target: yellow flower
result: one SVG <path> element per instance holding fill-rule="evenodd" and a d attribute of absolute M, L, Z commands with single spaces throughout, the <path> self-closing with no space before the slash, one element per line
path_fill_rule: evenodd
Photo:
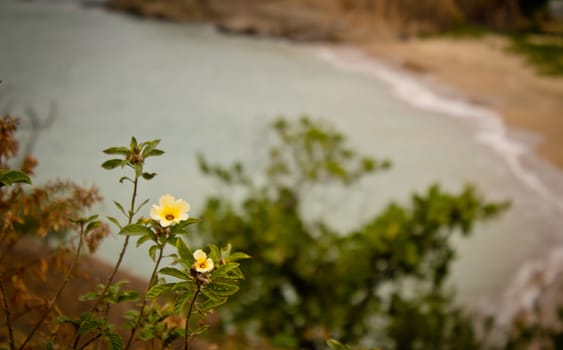
<path fill-rule="evenodd" d="M 207 257 L 206 253 L 200 249 L 197 249 L 193 254 L 193 256 L 196 261 L 194 264 L 195 269 L 197 272 L 204 273 L 211 271 L 214 267 L 214 264 L 212 259 Z"/>
<path fill-rule="evenodd" d="M 188 212 L 191 206 L 185 200 L 179 199 L 176 200 L 173 196 L 167 194 L 162 196 L 159 201 L 159 205 L 153 205 L 150 212 L 150 215 L 153 220 L 158 221 L 162 227 L 167 227 L 188 219 Z"/>

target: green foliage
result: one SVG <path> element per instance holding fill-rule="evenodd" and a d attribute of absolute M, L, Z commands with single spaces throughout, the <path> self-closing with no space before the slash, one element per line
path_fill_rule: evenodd
<path fill-rule="evenodd" d="M 448 193 L 435 184 L 424 193 L 413 195 L 407 206 L 392 203 L 366 223 L 349 232 L 338 233 L 323 222 L 309 222 L 302 215 L 302 204 L 306 190 L 311 187 L 335 183 L 350 186 L 369 173 L 389 168 L 389 161 L 376 161 L 349 148 L 343 135 L 326 125 L 304 118 L 293 123 L 280 119 L 273 126 L 278 141 L 270 150 L 270 160 L 264 167 L 263 176 L 249 176 L 240 162 L 230 167 L 210 165 L 200 156 L 201 171 L 244 194 L 241 203 L 225 198 L 212 197 L 208 200 L 203 215 L 206 219 L 199 227 L 203 235 L 221 244 L 231 242 L 254 257 L 245 270 L 252 278 L 241 285 L 246 292 L 236 296 L 236 302 L 229 304 L 228 308 L 237 327 L 244 327 L 245 323 L 257 324 L 260 332 L 280 345 L 294 343 L 298 348 L 321 349 L 327 338 L 335 336 L 347 342 L 355 342 L 371 334 L 388 334 L 382 339 L 390 344 L 389 348 L 408 349 L 401 345 L 406 342 L 434 349 L 448 348 L 451 332 L 436 339 L 437 324 L 414 333 L 403 331 L 425 322 L 439 322 L 453 329 L 463 327 L 468 339 L 466 344 L 473 344 L 471 326 L 443 295 L 443 284 L 456 253 L 449 242 L 454 235 L 470 235 L 476 221 L 493 217 L 506 208 L 506 203 L 487 202 L 469 185 L 457 194 Z M 420 308 L 424 299 L 430 312 L 405 307 L 411 303 Z M 373 329 L 373 318 L 383 319 L 384 329 Z M 263 184 L 256 183 L 253 178 L 266 178 Z M 418 318 L 411 318 L 416 310 Z M 411 293 L 405 293 L 405 289 L 412 289 Z"/>
<path fill-rule="evenodd" d="M 104 284 L 99 284 L 96 291 L 89 292 L 81 296 L 79 300 L 82 301 L 89 301 L 96 300 L 101 297 L 103 298 L 104 302 L 114 305 L 124 302 L 134 302 L 140 300 L 140 293 L 136 291 L 132 290 L 128 291 L 123 291 L 122 287 L 128 283 L 125 281 L 121 281 L 117 283 L 110 286 L 106 293 L 102 297 L 102 292 L 104 289 Z"/>
<path fill-rule="evenodd" d="M 443 350 L 455 349 L 460 350 L 484 349 L 473 328 L 473 319 L 459 308 L 454 306 L 450 297 L 438 291 L 427 292 L 410 299 L 405 298 L 396 294 L 392 297 L 388 312 L 392 316 L 386 331 L 389 338 L 394 339 L 394 348 L 402 350 L 430 349 Z"/>
<path fill-rule="evenodd" d="M 153 286 L 147 293 L 147 299 L 154 299 L 165 294 L 171 294 L 175 312 L 181 315 L 190 315 L 193 308 L 203 315 L 225 303 L 231 295 L 235 294 L 239 289 L 238 282 L 245 277 L 240 270 L 239 265 L 236 261 L 249 258 L 246 254 L 240 253 L 230 254 L 230 246 L 222 250 L 211 244 L 209 257 L 212 261 L 217 262 L 213 270 L 205 273 L 198 272 L 194 267 L 196 262 L 191 252 L 182 239 L 176 239 L 177 254 L 174 262 L 181 267 L 165 267 L 159 270 L 159 275 L 173 278 L 175 282 L 168 282 L 163 278 L 160 283 Z"/>
<path fill-rule="evenodd" d="M 145 342 L 150 341 L 159 341 L 163 348 L 169 348 L 174 340 L 182 337 L 185 332 L 183 318 L 178 315 L 174 310 L 171 304 L 168 303 L 162 306 L 156 303 L 153 303 L 146 307 L 142 321 L 138 327 L 139 331 L 138 336 L 140 340 Z M 129 324 L 131 328 L 135 325 L 139 318 L 139 312 L 131 309 L 125 317 L 131 322 Z"/>
<path fill-rule="evenodd" d="M 14 170 L 0 170 L 0 187 L 7 185 L 8 186 L 18 183 L 22 183 L 31 184 L 31 178 L 26 174 L 20 171 Z"/>
<path fill-rule="evenodd" d="M 66 323 L 72 325 L 76 331 L 78 335 L 83 336 L 92 335 L 91 341 L 101 338 L 105 339 L 110 350 L 119 350 L 123 349 L 123 341 L 120 335 L 114 332 L 114 327 L 108 323 L 108 319 L 91 312 L 84 312 L 76 320 L 65 316 L 60 316 L 54 321 L 62 324 Z M 87 342 L 85 346 L 89 344 Z"/>
<path fill-rule="evenodd" d="M 55 303 L 68 283 L 84 246 L 90 243 L 102 224 L 97 215 L 72 219 L 64 218 L 77 226 L 79 233 L 77 247 L 60 287 L 21 343 L 20 349 L 37 347 L 31 341 L 45 323 L 49 323 L 50 335 L 41 345 L 49 349 L 60 348 L 75 349 L 100 348 L 100 341 L 105 342 L 105 348 L 112 350 L 128 350 L 136 340 L 144 342 L 150 341 L 153 348 L 169 348 L 174 340 L 183 336 L 184 349 L 188 349 L 191 338 L 207 330 L 203 317 L 239 291 L 239 281 L 245 278 L 237 262 L 250 257 L 242 252 L 232 253 L 230 244 L 222 249 L 210 244 L 208 254 L 199 249 L 192 252 L 184 239 L 190 235 L 189 226 L 198 223 L 198 219 L 188 217 L 189 204 L 168 194 L 162 196 L 157 204 L 151 207 L 149 218 L 140 214 L 141 210 L 150 200 L 136 203 L 140 179 L 151 180 L 156 174 L 143 171 L 146 158 L 163 155 L 164 151 L 157 149 L 160 140 L 139 142 L 133 137 L 128 147 L 110 147 L 103 152 L 113 157 L 102 164 L 103 168 L 110 170 L 126 167 L 133 171 L 133 175 L 120 177 L 120 183 L 131 183 L 132 189 L 129 208 L 114 200 L 115 207 L 123 216 L 121 221 L 114 217 L 108 218 L 118 229 L 124 240 L 118 259 L 106 282 L 98 285 L 96 290 L 82 295 L 79 300 L 88 304 L 79 308 L 84 311 L 77 315 L 62 315 Z M 127 282 L 123 281 L 113 283 L 132 236 L 137 239 L 137 248 L 148 242 L 147 253 L 155 264 L 144 293 L 123 288 Z M 124 315 L 130 330 L 126 343 L 109 319 L 111 308 L 122 303 L 130 303 L 131 307 Z M 15 350 L 19 339 L 15 338 L 11 321 L 10 307 L 2 279 L 0 279 L 1 300 L 9 336 L 10 349 Z M 29 178 L 21 171 L 1 170 L 0 175 L 1 186 L 22 182 L 29 182 Z M 162 307 L 155 298 L 168 299 Z M 18 280 L 12 279 L 25 291 L 25 285 Z M 52 313 L 54 322 L 50 322 L 48 317 Z M 14 192 L 14 197 L 24 192 Z M 163 267 L 167 259 L 171 262 Z M 196 324 L 194 315 L 199 316 Z"/>
<path fill-rule="evenodd" d="M 119 233 L 126 237 L 123 254 L 130 237 L 137 237 L 137 247 L 149 242 L 148 254 L 155 264 L 147 289 L 138 312 L 134 311 L 127 314 L 132 331 L 126 347 L 130 346 L 137 331 L 140 340 L 159 340 L 165 348 L 179 336 L 183 336 L 186 348 L 191 337 L 204 331 L 206 327 L 193 328 L 191 320 L 193 312 L 203 315 L 226 302 L 228 298 L 239 290 L 238 281 L 244 277 L 234 260 L 248 257 L 241 253 L 230 254 L 230 248 L 219 250 L 215 245 L 210 245 L 209 259 L 200 249 L 192 253 L 182 238 L 190 235 L 189 226 L 199 222 L 198 218 L 188 218 L 189 204 L 183 200 L 167 195 L 162 196 L 158 206 L 153 206 L 150 219 L 141 217 L 135 222 L 134 218 L 148 201 L 146 200 L 136 207 L 135 200 L 139 178 L 150 180 L 157 174 L 143 172 L 144 161 L 149 157 L 162 155 L 164 152 L 158 149 L 159 140 L 139 143 L 133 136 L 128 147 L 109 147 L 104 153 L 123 157 L 113 158 L 104 162 L 101 167 L 109 170 L 127 166 L 134 170 L 134 177 L 120 177 L 120 183 L 127 181 L 133 183 L 133 194 L 130 209 L 126 210 L 121 203 L 113 201 L 117 208 L 126 219 L 126 224 L 113 217 L 108 218 L 119 228 Z M 109 299 L 110 303 L 125 298 L 134 298 L 132 294 L 119 294 L 120 284 L 115 291 L 119 295 L 115 297 L 112 288 L 104 287 L 96 300 Z M 174 251 L 166 256 L 173 259 L 172 264 L 180 267 L 167 266 L 161 268 L 166 247 Z M 169 297 L 170 302 L 157 311 L 155 298 Z M 175 325 L 171 328 L 169 320 L 177 316 L 184 320 L 184 328 Z M 147 306 L 149 300 L 153 301 L 152 307 Z M 173 281 L 165 281 L 172 276 Z M 92 293 L 91 298 L 97 298 Z"/>
<path fill-rule="evenodd" d="M 533 40 L 531 36 L 522 35 L 518 36 L 514 36 L 512 40 L 512 46 L 508 49 L 524 56 L 531 65 L 535 67 L 539 74 L 551 76 L 563 76 L 563 40 L 559 37 L 550 37 L 546 36 L 541 40 Z"/>

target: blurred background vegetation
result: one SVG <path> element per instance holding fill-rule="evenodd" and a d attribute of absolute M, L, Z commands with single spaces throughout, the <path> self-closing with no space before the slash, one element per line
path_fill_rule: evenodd
<path fill-rule="evenodd" d="M 327 339 L 334 337 L 351 344 L 363 342 L 370 346 L 380 345 L 385 349 L 476 349 L 486 346 L 483 334 L 477 335 L 476 320 L 453 302 L 454 291 L 444 285 L 456 253 L 450 241 L 456 236 L 468 236 L 472 233 L 475 222 L 495 217 L 508 207 L 508 202 L 488 202 L 469 185 L 457 193 L 451 193 L 434 184 L 422 193 L 413 195 L 405 204 L 391 203 L 365 223 L 360 223 L 349 232 L 337 232 L 321 219 L 312 221 L 303 214 L 307 193 L 314 188 L 338 184 L 352 191 L 355 183 L 371 173 L 389 170 L 389 160 L 377 160 L 359 154 L 348 146 L 345 137 L 329 125 L 304 117 L 294 123 L 279 118 L 274 126 L 275 141 L 269 150 L 270 157 L 260 174 L 249 174 L 241 162 L 229 166 L 211 165 L 204 157 L 200 157 L 200 167 L 205 174 L 215 178 L 228 189 L 225 196 L 209 198 L 201 216 L 204 220 L 200 226 L 201 239 L 241 247 L 253 257 L 245 272 L 248 278 L 235 302 L 231 303 L 224 314 L 226 326 L 233 328 L 242 335 L 256 331 L 279 347 L 295 349 L 323 349 Z"/>

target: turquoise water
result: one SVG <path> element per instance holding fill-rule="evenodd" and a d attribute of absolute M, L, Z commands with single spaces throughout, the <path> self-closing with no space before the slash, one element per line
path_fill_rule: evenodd
<path fill-rule="evenodd" d="M 293 45 L 280 41 L 224 36 L 205 26 L 154 22 L 125 16 L 64 1 L 20 2 L 1 0 L 0 5 L 0 76 L 2 80 L 0 110 L 25 115 L 25 106 L 30 106 L 42 116 L 46 116 L 52 103 L 56 106 L 54 123 L 41 132 L 34 151 L 40 161 L 37 173 L 39 182 L 58 177 L 72 178 L 85 185 L 96 184 L 106 199 L 99 211 L 105 215 L 117 215 L 110 200 L 127 202 L 130 189 L 116 180 L 123 174 L 104 171 L 99 165 L 106 159 L 100 151 L 109 146 L 126 144 L 132 134 L 143 140 L 160 138 L 166 154 L 148 165 L 160 175 L 140 188 L 140 199 L 149 198 L 155 203 L 164 192 L 189 200 L 195 215 L 206 196 L 217 192 L 217 186 L 199 175 L 195 158 L 196 152 L 204 152 L 210 160 L 224 162 L 240 159 L 257 166 L 267 145 L 267 123 L 279 115 L 295 118 L 304 113 L 331 121 L 350 137 L 352 144 L 365 153 L 394 160 L 394 170 L 365 180 L 351 197 L 339 189 L 311 194 L 307 213 L 312 217 L 323 216 L 343 230 L 368 217 L 391 199 L 402 201 L 413 191 L 421 191 L 436 181 L 453 191 L 472 181 L 491 199 L 513 199 L 513 208 L 499 220 L 479 225 L 473 238 L 458 242 L 460 253 L 452 281 L 459 289 L 462 299 L 479 304 L 499 295 L 520 265 L 530 258 L 540 256 L 562 241 L 563 216 L 560 208 L 563 179 L 560 173 L 528 152 L 525 133 L 504 130 L 492 111 L 438 97 L 427 86 L 410 76 L 345 50 Z M 150 263 L 141 250 L 128 253 L 125 265 L 131 272 L 144 276 L 149 275 Z M 99 256 L 110 262 L 115 261 L 122 237 L 111 237 L 103 246 Z M 24 117 L 22 137 L 28 136 Z"/>

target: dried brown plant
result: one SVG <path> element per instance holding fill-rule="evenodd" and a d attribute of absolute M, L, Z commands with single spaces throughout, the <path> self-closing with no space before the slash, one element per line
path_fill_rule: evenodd
<path fill-rule="evenodd" d="M 1 293 L 3 301 L 0 306 L 0 344 L 9 343 L 10 349 L 24 348 L 34 348 L 38 344 L 45 344 L 47 338 L 60 333 L 56 323 L 43 321 L 52 320 L 59 315 L 63 302 L 54 298 L 58 284 L 79 273 L 70 270 L 69 261 L 71 255 L 75 253 L 78 237 L 78 225 L 70 220 L 80 217 L 88 209 L 102 199 L 95 187 L 85 188 L 67 180 L 55 180 L 42 185 L 31 185 L 18 184 L 0 187 L 0 275 Z M 18 125 L 18 119 L 7 115 L 0 117 L 0 170 L 16 169 L 32 177 L 37 161 L 30 155 L 25 155 L 19 166 L 13 166 L 18 155 L 19 145 L 15 135 Z M 85 236 L 85 244 L 90 252 L 95 251 L 101 241 L 109 232 L 107 225 L 101 225 Z M 37 325 L 37 331 L 33 338 L 29 336 L 29 330 Z"/>

